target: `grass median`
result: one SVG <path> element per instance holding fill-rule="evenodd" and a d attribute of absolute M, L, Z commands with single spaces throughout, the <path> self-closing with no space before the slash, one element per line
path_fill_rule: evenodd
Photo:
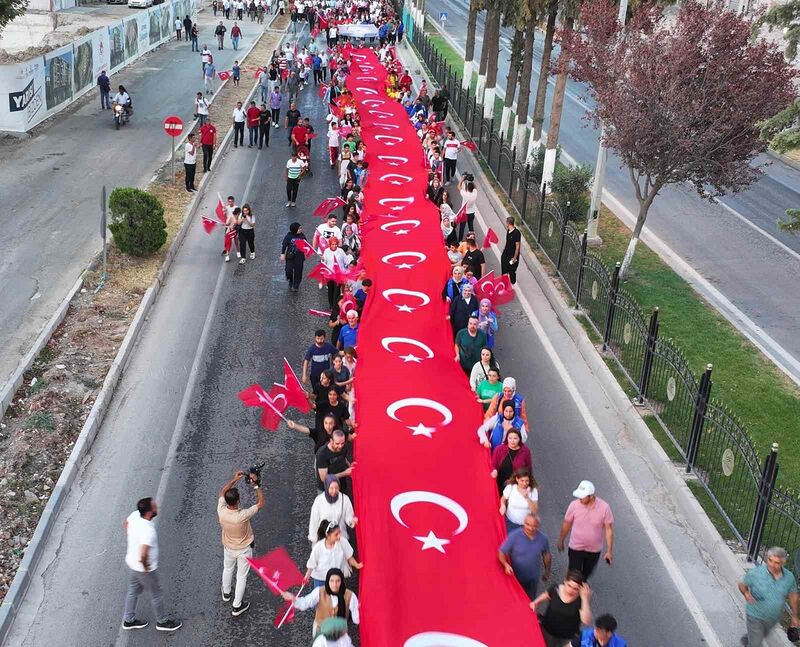
<path fill-rule="evenodd" d="M 800 416 L 800 389 L 649 248 L 640 242 L 624 286 L 637 300 L 646 313 L 656 307 L 660 309 L 660 336 L 672 338 L 683 351 L 698 376 L 709 362 L 714 366 L 712 396 L 721 401 L 731 409 L 751 435 L 760 457 L 766 456 L 773 442 L 778 442 L 780 468 L 778 482 L 786 488 L 800 489 L 800 445 L 797 441 Z M 604 243 L 597 250 L 609 267 L 623 258 L 631 231 L 604 205 L 601 210 L 600 233 Z M 463 68 L 463 58 L 429 20 L 426 24 L 426 33 L 447 63 L 460 73 Z M 613 372 L 626 390 L 629 385 L 619 370 Z"/>

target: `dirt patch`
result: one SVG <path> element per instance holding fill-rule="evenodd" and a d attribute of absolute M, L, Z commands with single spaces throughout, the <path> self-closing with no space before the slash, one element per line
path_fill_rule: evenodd
<path fill-rule="evenodd" d="M 178 171 L 175 184 L 171 182 L 170 167 L 168 163 L 161 167 L 147 190 L 162 201 L 169 240 L 156 255 L 142 259 L 124 255 L 111 243 L 108 250 L 108 276 L 104 282 L 98 260 L 84 275 L 84 286 L 71 302 L 67 315 L 24 379 L 24 384 L 16 394 L 0 426 L 0 594 L 0 601 L 5 597 L 48 499 L 97 396 L 145 292 L 155 278 L 168 249 L 183 221 L 191 196 L 185 192 L 182 169 Z M 278 18 L 243 62 L 249 65 L 262 64 L 276 46 L 288 24 L 288 15 Z M 219 115 L 218 124 L 226 123 L 236 101 L 243 100 L 251 86 L 245 83 L 238 89 L 229 83 L 224 86 L 212 105 L 213 114 Z"/>

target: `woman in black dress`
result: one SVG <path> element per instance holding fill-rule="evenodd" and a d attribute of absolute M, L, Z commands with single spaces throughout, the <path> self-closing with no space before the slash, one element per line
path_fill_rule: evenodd
<path fill-rule="evenodd" d="M 285 261 L 285 273 L 291 291 L 297 292 L 303 276 L 303 271 L 305 256 L 300 250 L 294 242 L 299 239 L 307 240 L 300 223 L 295 222 L 290 225 L 289 230 L 282 242 L 281 249 L 281 260 Z"/>

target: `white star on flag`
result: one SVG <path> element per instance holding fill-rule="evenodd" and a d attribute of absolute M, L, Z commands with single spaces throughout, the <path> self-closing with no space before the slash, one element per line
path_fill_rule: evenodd
<path fill-rule="evenodd" d="M 423 425 L 424 424 L 420 423 L 415 426 L 408 426 L 409 429 L 413 431 L 412 436 L 417 436 L 421 435 L 432 439 L 432 435 L 436 430 L 436 428 Z"/>
<path fill-rule="evenodd" d="M 403 359 L 404 363 L 412 362 L 417 363 L 421 363 L 422 359 L 423 358 L 421 358 L 409 353 L 408 355 L 400 356 L 401 359 Z"/>
<path fill-rule="evenodd" d="M 430 549 L 434 549 L 444 554 L 445 554 L 444 546 L 450 543 L 450 540 L 438 538 L 433 531 L 430 531 L 427 536 L 415 536 L 414 538 L 422 543 L 422 551 Z"/>
<path fill-rule="evenodd" d="M 407 305 L 397 305 L 398 311 L 411 313 L 415 309 Z"/>
<path fill-rule="evenodd" d="M 400 230 L 395 230 L 395 234 L 398 235 L 403 235 L 409 233 L 410 230 L 404 229 L 398 229 Z"/>
<path fill-rule="evenodd" d="M 396 266 L 397 269 L 412 269 L 414 265 L 406 263 L 402 263 L 397 265 Z"/>

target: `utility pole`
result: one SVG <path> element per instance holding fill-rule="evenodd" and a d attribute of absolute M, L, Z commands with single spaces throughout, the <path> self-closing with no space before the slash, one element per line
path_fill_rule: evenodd
<path fill-rule="evenodd" d="M 602 138 L 604 133 L 604 128 L 602 125 L 600 134 L 601 140 L 599 146 L 591 194 L 591 203 L 589 208 L 587 228 L 587 240 L 589 245 L 600 245 L 602 241 L 598 234 L 599 216 L 599 212 L 605 179 L 608 153 L 606 148 L 602 142 Z M 620 0 L 618 19 L 620 23 L 624 26 L 626 23 L 628 4 L 628 0 Z"/>

